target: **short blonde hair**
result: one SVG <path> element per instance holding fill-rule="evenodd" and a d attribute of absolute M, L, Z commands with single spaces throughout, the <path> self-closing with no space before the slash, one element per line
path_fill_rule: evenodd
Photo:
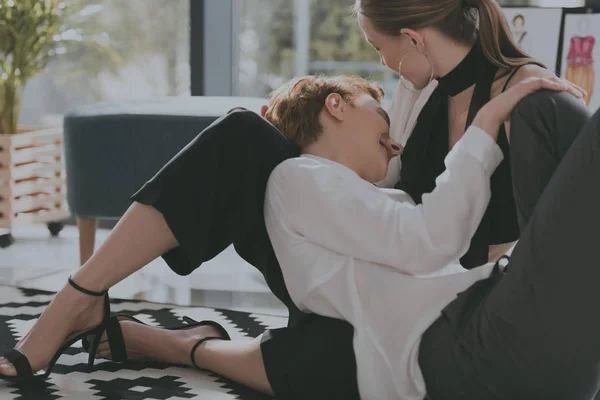
<path fill-rule="evenodd" d="M 362 94 L 368 94 L 381 103 L 384 96 L 382 88 L 378 85 L 358 76 L 342 75 L 334 77 L 316 76 L 309 76 L 293 79 L 272 92 L 270 96 L 270 103 L 265 117 L 291 141 L 301 148 L 305 147 L 315 142 L 323 131 L 319 119 L 320 114 L 324 106 L 327 96 L 333 93 L 337 93 L 346 101 L 351 103 Z"/>

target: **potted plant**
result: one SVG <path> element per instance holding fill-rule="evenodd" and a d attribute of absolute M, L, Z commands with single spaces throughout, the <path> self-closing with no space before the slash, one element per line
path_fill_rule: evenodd
<path fill-rule="evenodd" d="M 64 173 L 62 154 L 62 128 L 21 126 L 19 120 L 21 99 L 26 85 L 30 79 L 45 69 L 53 59 L 79 52 L 85 47 L 118 64 L 120 57 L 98 36 L 85 31 L 85 19 L 102 7 L 95 4 L 93 11 L 90 4 L 85 5 L 75 0 L 0 0 L 0 228 L 10 229 L 23 224 L 36 223 L 46 223 L 52 235 L 56 237 L 62 228 L 60 221 L 70 216 L 66 204 Z M 14 241 L 10 234 L 0 235 L 0 247 L 6 247 Z"/>

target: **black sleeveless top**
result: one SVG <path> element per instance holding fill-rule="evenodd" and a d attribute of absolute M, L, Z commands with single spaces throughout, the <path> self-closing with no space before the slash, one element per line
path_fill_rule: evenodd
<path fill-rule="evenodd" d="M 432 191 L 435 186 L 435 180 L 445 169 L 444 159 L 449 152 L 448 97 L 453 97 L 475 84 L 474 94 L 470 104 L 466 126 L 468 127 L 481 107 L 490 100 L 490 93 L 498 68 L 487 60 L 477 42 L 465 59 L 451 72 L 438 80 L 439 84 L 420 114 L 413 132 L 405 146 L 401 158 L 402 166 L 400 180 L 395 187 L 409 193 L 416 203 L 421 203 L 423 195 Z M 516 207 L 513 196 L 509 144 L 503 124 L 499 133 L 497 142 L 505 157 L 493 174 L 491 180 L 491 199 L 481 222 L 471 241 L 470 248 L 460 261 L 464 267 L 470 269 L 488 262 L 489 250 L 490 245 L 506 243 L 517 240 L 520 232 L 517 221 Z M 515 72 L 514 70 L 507 83 Z"/>

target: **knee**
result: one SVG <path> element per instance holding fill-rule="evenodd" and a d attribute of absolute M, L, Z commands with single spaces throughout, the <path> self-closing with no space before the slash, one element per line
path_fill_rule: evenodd
<path fill-rule="evenodd" d="M 511 115 L 511 131 L 510 138 L 511 156 L 519 157 L 518 155 L 529 157 L 538 150 L 551 151 L 554 155 L 559 157 L 565 153 L 579 133 L 590 119 L 590 112 L 585 103 L 566 92 L 559 92 L 547 90 L 541 90 L 526 97 L 516 106 Z"/>
<path fill-rule="evenodd" d="M 260 131 L 263 129 L 267 129 L 269 125 L 268 121 L 264 120 L 261 116 L 254 112 L 241 107 L 237 107 L 229 111 L 224 118 L 224 120 L 227 124 L 236 128 L 227 130 L 225 135 L 238 136 L 238 138 L 243 138 L 248 136 L 248 134 L 256 131 Z"/>
<path fill-rule="evenodd" d="M 238 143 L 252 142 L 252 143 L 265 141 L 282 140 L 287 140 L 283 134 L 268 121 L 256 113 L 240 107 L 229 110 L 225 118 L 228 124 L 236 127 L 236 129 L 228 129 L 226 135 L 231 136 L 227 138 L 234 140 Z"/>
<path fill-rule="evenodd" d="M 511 128 L 518 128 L 524 126 L 531 128 L 536 126 L 536 131 L 542 130 L 551 131 L 562 131 L 566 129 L 573 131 L 578 132 L 582 129 L 589 119 L 590 113 L 584 102 L 577 98 L 566 92 L 559 92 L 548 90 L 540 90 L 526 97 L 517 104 L 512 113 L 511 118 Z"/>
<path fill-rule="evenodd" d="M 250 161 L 249 159 L 258 160 L 269 165 L 280 162 L 288 158 L 294 157 L 299 155 L 299 149 L 292 143 L 274 126 L 268 121 L 256 113 L 245 109 L 238 108 L 232 110 L 225 116 L 224 120 L 226 127 L 220 133 L 220 141 L 229 149 L 228 154 L 233 157 L 240 160 Z"/>

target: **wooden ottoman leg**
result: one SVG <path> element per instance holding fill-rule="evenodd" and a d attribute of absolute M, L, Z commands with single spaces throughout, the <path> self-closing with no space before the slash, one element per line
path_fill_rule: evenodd
<path fill-rule="evenodd" d="M 80 261 L 80 264 L 83 265 L 91 257 L 94 252 L 96 234 L 97 226 L 97 219 L 93 218 L 85 218 L 79 217 L 77 218 L 79 233 Z"/>

